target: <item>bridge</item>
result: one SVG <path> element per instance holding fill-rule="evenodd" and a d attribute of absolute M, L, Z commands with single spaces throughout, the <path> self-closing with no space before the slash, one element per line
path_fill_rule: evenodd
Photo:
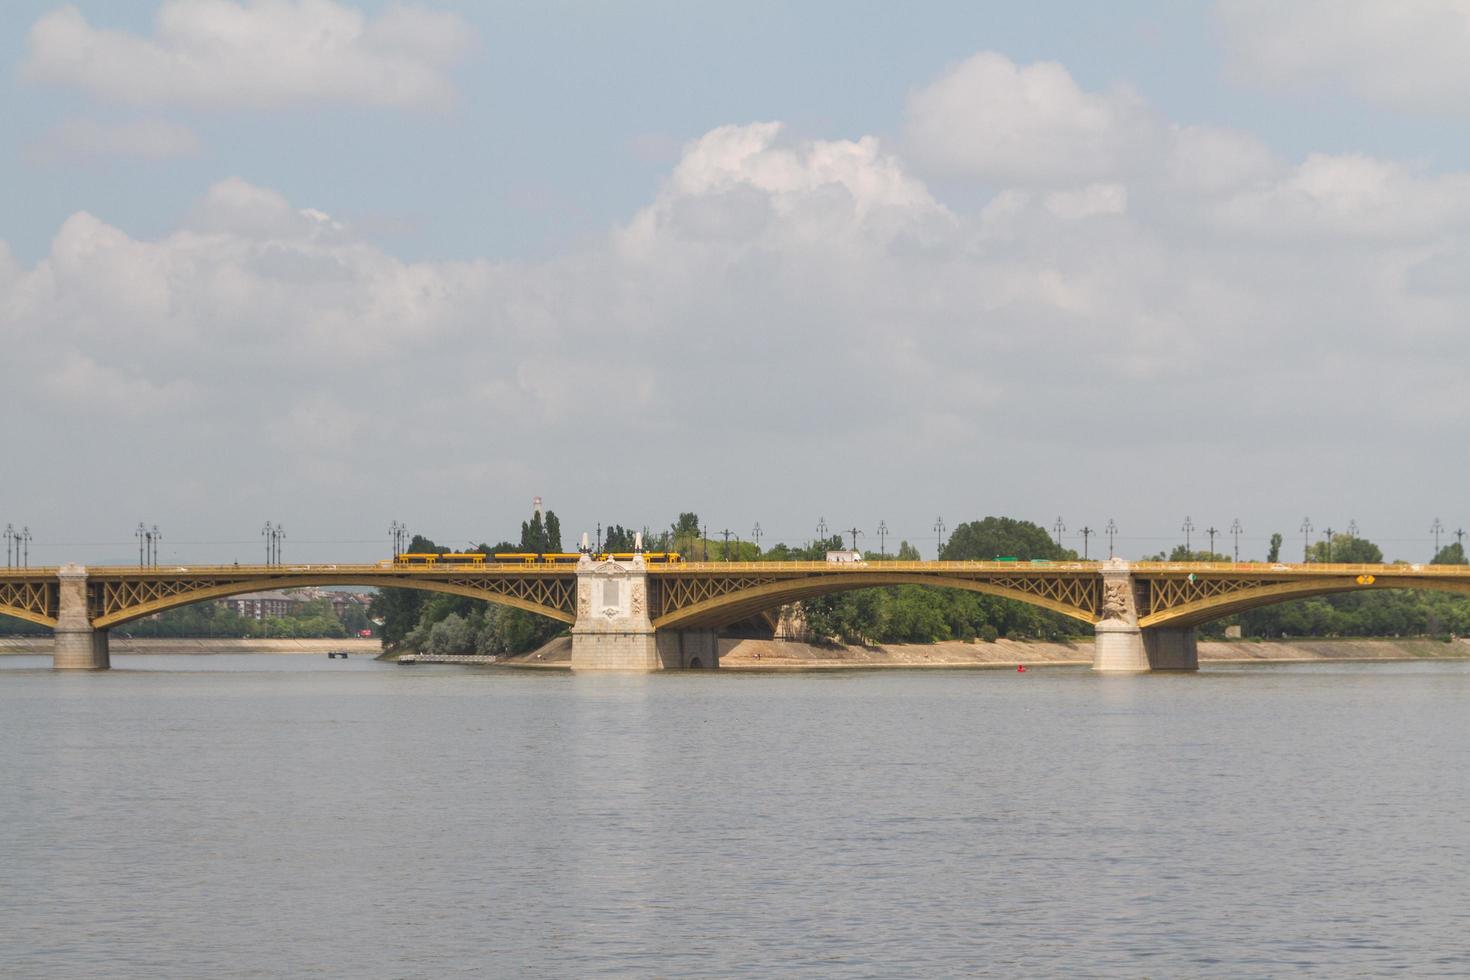
<path fill-rule="evenodd" d="M 350 585 L 428 590 L 504 604 L 570 624 L 574 669 L 648 670 L 718 666 L 717 636 L 723 628 L 799 600 L 854 589 L 894 585 L 963 589 L 1036 605 L 1094 626 L 1094 668 L 1102 671 L 1197 670 L 1197 625 L 1241 611 L 1297 598 L 1353 591 L 1404 588 L 1470 593 L 1470 566 L 1136 562 L 716 562 L 664 564 L 584 558 L 576 564 L 496 563 L 468 566 L 418 566 L 389 563 L 226 566 L 25 568 L 0 570 L 0 613 L 53 629 L 53 666 L 62 669 L 105 669 L 110 666 L 109 629 L 171 608 L 236 594 L 305 586 Z"/>

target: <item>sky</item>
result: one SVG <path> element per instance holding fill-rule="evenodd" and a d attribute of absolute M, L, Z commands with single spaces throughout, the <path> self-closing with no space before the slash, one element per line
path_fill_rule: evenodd
<path fill-rule="evenodd" d="M 715 535 L 802 543 L 824 527 L 860 529 L 864 549 L 908 539 L 933 556 L 936 528 L 995 514 L 1064 525 L 1067 546 L 1115 521 L 1119 555 L 1138 558 L 1240 521 L 1242 558 L 1262 557 L 1272 531 L 1293 546 L 1353 522 L 1391 558 L 1427 560 L 1436 517 L 1451 532 L 1470 520 L 1470 386 L 1470 0 L 1221 0 L 1215 3 L 535 2 L 402 4 L 340 0 L 8 0 L 0 42 L 0 406 L 9 424 L 0 475 L 0 523 L 31 529 L 30 563 L 136 561 L 135 526 L 159 526 L 165 563 L 259 559 L 266 520 L 286 526 L 287 561 L 358 561 L 386 556 L 393 520 L 450 546 L 515 537 L 537 494 L 560 516 L 568 538 L 606 523 L 659 528 L 693 509 Z"/>

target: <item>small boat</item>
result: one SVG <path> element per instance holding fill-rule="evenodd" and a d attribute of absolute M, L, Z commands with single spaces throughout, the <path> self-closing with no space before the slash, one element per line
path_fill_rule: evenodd
<path fill-rule="evenodd" d="M 400 665 L 411 665 L 417 663 L 417 655 L 413 653 L 401 655 L 396 662 Z"/>
<path fill-rule="evenodd" d="M 334 651 L 328 651 L 327 655 L 329 659 L 348 659 L 349 655 L 349 652 L 344 650 L 338 650 Z"/>

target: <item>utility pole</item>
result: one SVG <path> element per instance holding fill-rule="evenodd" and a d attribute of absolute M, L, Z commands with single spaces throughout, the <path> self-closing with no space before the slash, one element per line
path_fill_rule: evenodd
<path fill-rule="evenodd" d="M 1309 536 L 1314 529 L 1308 517 L 1304 517 L 1303 521 L 1299 529 L 1303 535 L 1304 541 L 1304 553 L 1303 562 L 1306 563 L 1310 561 L 1309 550 Z"/>
<path fill-rule="evenodd" d="M 1194 528 L 1193 522 L 1189 516 L 1185 517 L 1181 530 L 1185 533 L 1185 549 L 1187 553 L 1191 550 L 1190 535 Z"/>
<path fill-rule="evenodd" d="M 1114 558 L 1114 542 L 1118 529 L 1114 519 L 1110 517 L 1104 530 L 1108 536 L 1109 544 L 1109 559 Z"/>
<path fill-rule="evenodd" d="M 1058 516 L 1052 528 L 1056 536 L 1056 543 L 1059 549 L 1061 546 L 1061 534 L 1067 529 L 1061 516 Z"/>
<path fill-rule="evenodd" d="M 1435 516 L 1431 527 L 1431 531 L 1434 537 L 1434 557 L 1438 556 L 1440 549 L 1439 543 L 1441 534 L 1444 529 L 1441 520 Z"/>
<path fill-rule="evenodd" d="M 1326 543 L 1326 559 L 1327 563 L 1331 563 L 1332 559 L 1332 543 L 1333 529 L 1329 527 L 1324 530 L 1324 536 Z"/>
<path fill-rule="evenodd" d="M 886 526 L 886 522 L 880 520 L 877 530 L 880 538 L 880 557 L 886 558 L 886 547 L 885 542 L 887 530 Z"/>
<path fill-rule="evenodd" d="M 1094 531 L 1089 526 L 1085 526 L 1079 531 L 1084 540 L 1084 561 L 1089 560 L 1089 548 L 1088 544 L 1090 536 Z"/>
<path fill-rule="evenodd" d="M 760 524 L 757 520 L 753 528 L 753 536 L 758 554 L 760 550 L 760 540 L 762 533 L 762 529 Z"/>
<path fill-rule="evenodd" d="M 933 529 L 936 534 L 936 560 L 939 560 L 943 545 L 943 534 L 947 528 L 944 523 L 942 517 L 937 517 Z"/>
<path fill-rule="evenodd" d="M 1205 532 L 1208 534 L 1210 543 L 1209 548 L 1211 556 L 1211 560 L 1213 560 L 1214 550 L 1214 543 L 1216 535 L 1220 533 L 1212 524 Z"/>
<path fill-rule="evenodd" d="M 865 533 L 854 527 L 848 530 L 848 532 L 852 537 L 852 549 L 855 553 L 857 550 L 856 542 L 858 536 Z"/>
<path fill-rule="evenodd" d="M 1238 518 L 1233 520 L 1230 532 L 1234 539 L 1234 561 L 1239 564 L 1239 537 L 1243 530 Z"/>

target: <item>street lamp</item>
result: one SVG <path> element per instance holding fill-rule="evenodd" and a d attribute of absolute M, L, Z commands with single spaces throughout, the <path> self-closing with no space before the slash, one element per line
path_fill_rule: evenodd
<path fill-rule="evenodd" d="M 755 542 L 757 554 L 760 550 L 760 540 L 762 533 L 762 529 L 760 524 L 758 521 L 754 524 L 753 531 L 753 537 Z"/>
<path fill-rule="evenodd" d="M 273 525 L 271 521 L 266 521 L 261 533 L 265 547 L 265 564 L 268 566 L 272 564 L 273 534 L 274 530 Z"/>
<path fill-rule="evenodd" d="M 395 520 L 390 523 L 390 538 L 392 542 L 392 556 L 395 560 L 399 555 L 404 553 L 407 541 L 408 529 L 404 523 Z"/>
<path fill-rule="evenodd" d="M 1209 537 L 1209 550 L 1212 562 L 1214 559 L 1214 545 L 1215 537 L 1220 533 L 1212 524 L 1206 531 Z"/>
<path fill-rule="evenodd" d="M 848 533 L 852 536 L 852 551 L 856 552 L 857 550 L 856 545 L 857 537 L 865 532 L 863 532 L 855 527 L 848 529 Z"/>
<path fill-rule="evenodd" d="M 938 561 L 942 552 L 943 542 L 943 534 L 947 528 L 944 523 L 942 517 L 936 517 L 933 529 L 936 534 L 936 559 Z"/>
<path fill-rule="evenodd" d="M 137 528 L 134 533 L 138 540 L 139 548 L 139 566 L 143 568 L 144 562 L 144 554 L 145 542 L 147 538 L 147 530 L 143 522 L 139 522 Z"/>
<path fill-rule="evenodd" d="M 32 537 L 27 525 L 22 529 L 21 536 L 21 542 L 24 549 L 22 559 L 22 567 L 28 567 L 28 547 Z"/>
<path fill-rule="evenodd" d="M 161 540 L 161 533 L 155 523 L 147 535 L 148 542 L 149 562 L 150 565 L 156 567 L 158 562 L 158 544 Z"/>
<path fill-rule="evenodd" d="M 1052 529 L 1056 537 L 1056 544 L 1060 550 L 1061 545 L 1061 535 L 1067 528 L 1061 516 L 1057 516 Z"/>
<path fill-rule="evenodd" d="M 1084 540 L 1084 561 L 1088 560 L 1089 556 L 1088 547 L 1088 542 L 1091 534 L 1095 532 L 1089 526 L 1085 526 L 1079 531 Z"/>
<path fill-rule="evenodd" d="M 1185 549 L 1188 553 L 1191 549 L 1190 534 L 1195 529 L 1191 518 L 1187 515 L 1181 529 L 1185 535 Z"/>
<path fill-rule="evenodd" d="M 1326 543 L 1326 559 L 1327 563 L 1331 563 L 1332 559 L 1332 543 L 1333 529 L 1329 527 L 1324 530 L 1324 536 Z"/>
<path fill-rule="evenodd" d="M 4 536 L 6 541 L 6 557 L 7 567 L 13 567 L 14 560 L 13 555 L 13 545 L 16 535 L 12 524 L 7 524 L 4 532 Z"/>
<path fill-rule="evenodd" d="M 1118 529 L 1114 519 L 1110 517 L 1104 530 L 1108 536 L 1109 544 L 1109 559 L 1111 560 L 1114 556 L 1114 542 Z"/>
<path fill-rule="evenodd" d="M 880 557 L 886 558 L 886 546 L 885 542 L 887 533 L 886 522 L 880 520 L 879 524 L 877 527 L 877 532 L 880 538 Z"/>
<path fill-rule="evenodd" d="M 1353 538 L 1357 538 L 1359 534 L 1359 528 L 1355 520 L 1350 519 L 1347 529 L 1347 534 Z"/>
<path fill-rule="evenodd" d="M 1309 553 L 1309 536 L 1314 529 L 1308 517 L 1305 516 L 1299 529 L 1303 535 L 1304 541 L 1304 553 L 1303 562 L 1307 564 L 1310 560 Z"/>
<path fill-rule="evenodd" d="M 1430 530 L 1434 536 L 1434 557 L 1438 556 L 1440 548 L 1439 546 L 1440 536 L 1444 528 L 1440 519 L 1435 516 Z"/>
<path fill-rule="evenodd" d="M 1239 540 L 1240 534 L 1244 532 L 1240 522 L 1237 517 L 1233 522 L 1230 531 L 1234 540 L 1234 561 L 1239 564 Z"/>

